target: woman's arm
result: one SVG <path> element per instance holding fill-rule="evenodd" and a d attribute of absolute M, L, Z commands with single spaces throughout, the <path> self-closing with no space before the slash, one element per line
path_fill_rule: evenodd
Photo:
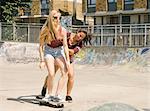
<path fill-rule="evenodd" d="M 40 62 L 44 62 L 44 46 L 42 45 L 40 45 L 39 48 L 40 60 Z"/>
<path fill-rule="evenodd" d="M 44 48 L 41 44 L 39 47 L 40 58 L 40 62 L 39 66 L 41 69 L 45 67 L 44 54 Z"/>
<path fill-rule="evenodd" d="M 70 56 L 74 55 L 74 50 L 73 49 L 69 49 L 69 54 Z"/>
<path fill-rule="evenodd" d="M 68 66 L 70 64 L 69 51 L 67 41 L 67 34 L 65 29 L 63 28 L 62 27 L 63 36 L 64 34 L 63 41 L 63 45 L 66 57 L 67 63 Z"/>
<path fill-rule="evenodd" d="M 40 41 L 38 42 L 40 42 L 39 47 L 40 61 L 40 68 L 42 68 L 43 67 L 45 63 L 44 62 L 44 47 L 45 37 L 45 33 L 44 35 L 45 31 L 45 28 L 42 28 L 39 36 L 40 37 Z"/>

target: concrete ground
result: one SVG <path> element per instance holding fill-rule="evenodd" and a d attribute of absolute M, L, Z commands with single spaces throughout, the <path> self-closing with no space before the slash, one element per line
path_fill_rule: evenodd
<path fill-rule="evenodd" d="M 40 92 L 44 79 L 46 75 L 46 69 L 40 70 L 37 63 L 23 64 L 17 64 L 5 62 L 2 59 L 0 62 L 0 111 L 86 111 L 92 108 L 97 106 L 101 106 L 108 103 L 121 103 L 129 105 L 137 109 L 144 111 L 150 111 L 150 73 L 143 72 L 143 73 L 129 67 L 123 66 L 102 66 L 80 65 L 75 65 L 75 81 L 74 88 L 72 94 L 73 99 L 73 103 L 65 103 L 65 109 L 56 109 L 44 106 L 40 106 L 36 104 L 16 100 L 18 97 L 36 95 L 40 94 Z M 56 76 L 55 86 L 60 74 L 59 71 Z M 65 92 L 66 88 L 64 88 L 63 94 L 65 97 Z M 54 89 L 55 92 L 55 87 Z"/>

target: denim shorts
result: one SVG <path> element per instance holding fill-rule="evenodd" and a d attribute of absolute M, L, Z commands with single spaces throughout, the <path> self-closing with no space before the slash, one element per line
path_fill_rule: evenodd
<path fill-rule="evenodd" d="M 44 56 L 45 58 L 49 58 L 51 56 L 55 57 L 54 58 L 65 57 L 64 49 L 63 46 L 60 46 L 56 48 L 53 48 L 49 46 L 45 45 Z M 64 58 L 64 59 L 65 59 L 66 58 Z"/>

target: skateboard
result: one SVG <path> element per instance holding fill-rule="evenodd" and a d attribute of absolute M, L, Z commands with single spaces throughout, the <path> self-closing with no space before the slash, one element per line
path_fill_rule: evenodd
<path fill-rule="evenodd" d="M 42 100 L 43 96 L 39 96 L 41 95 L 35 97 L 37 98 L 34 100 L 36 100 L 35 103 L 38 102 L 36 103 L 42 106 L 43 104 L 43 106 L 47 106 L 55 108 L 63 108 L 64 106 L 63 102 L 58 102 L 48 101 L 44 101 Z"/>
<path fill-rule="evenodd" d="M 43 106 L 41 105 L 46 106 L 47 106 L 55 108 L 63 108 L 64 106 L 64 104 L 60 102 L 51 102 L 53 101 L 47 102 L 48 101 L 39 100 L 39 105 Z"/>

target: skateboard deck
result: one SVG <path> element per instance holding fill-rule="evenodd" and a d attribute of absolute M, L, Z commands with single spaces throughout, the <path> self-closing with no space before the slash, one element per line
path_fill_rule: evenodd
<path fill-rule="evenodd" d="M 44 101 L 40 99 L 41 100 L 37 100 L 39 101 L 39 105 L 50 106 L 48 107 L 59 108 L 63 108 L 64 106 L 65 105 L 61 102 L 55 102 L 49 101 L 51 102 Z"/>
<path fill-rule="evenodd" d="M 44 101 L 42 100 L 43 96 L 40 95 L 35 97 L 37 98 L 35 99 L 37 103 L 38 101 L 39 105 L 43 105 L 52 107 L 57 108 L 63 108 L 64 106 L 63 102 L 58 102 L 48 101 L 50 102 Z"/>
<path fill-rule="evenodd" d="M 43 99 L 45 97 L 41 95 L 38 95 L 37 94 L 36 99 Z M 72 103 L 72 100 L 68 101 L 64 101 L 63 103 Z"/>

